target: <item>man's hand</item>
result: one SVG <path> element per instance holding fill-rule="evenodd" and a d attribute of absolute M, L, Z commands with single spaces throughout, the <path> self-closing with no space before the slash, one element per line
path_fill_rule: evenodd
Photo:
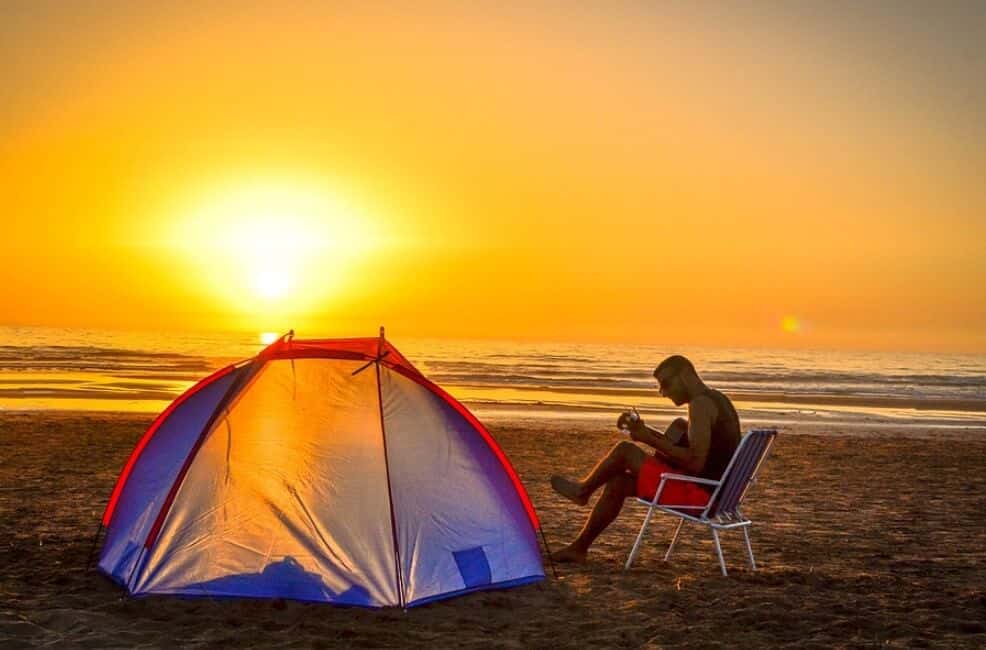
<path fill-rule="evenodd" d="M 645 436 L 649 433 L 643 419 L 638 417 L 635 421 L 630 424 L 629 429 L 630 438 L 635 441 L 646 442 Z"/>
<path fill-rule="evenodd" d="M 635 408 L 622 413 L 617 420 L 617 428 L 629 434 L 633 440 L 647 442 L 641 436 L 647 434 L 647 428 L 643 420 Z"/>
<path fill-rule="evenodd" d="M 635 409 L 621 413 L 617 421 L 617 427 L 623 432 L 629 435 L 632 440 L 657 448 L 660 442 L 661 437 L 659 432 L 647 426 L 643 419 Z"/>

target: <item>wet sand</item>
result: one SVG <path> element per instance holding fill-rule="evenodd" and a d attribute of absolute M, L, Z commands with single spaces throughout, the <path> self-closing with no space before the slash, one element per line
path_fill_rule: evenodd
<path fill-rule="evenodd" d="M 896 646 L 984 647 L 986 640 L 986 439 L 981 432 L 927 429 L 899 435 L 888 429 L 818 432 L 818 428 L 785 427 L 745 510 L 757 522 L 751 534 L 760 570 L 748 571 L 740 532 L 725 533 L 723 546 L 731 576 L 722 578 L 706 531 L 686 525 L 670 564 L 660 561 L 673 523 L 659 517 L 633 570 L 621 569 L 643 513 L 631 507 L 600 539 L 586 566 L 558 566 L 558 576 L 525 588 L 479 593 L 410 610 L 364 610 L 280 601 L 210 600 L 163 597 L 132 598 L 96 571 L 84 570 L 90 542 L 118 471 L 152 417 L 140 415 L 0 413 L 0 644 L 5 648 L 46 646 L 133 647 L 213 646 L 262 647 L 498 646 L 517 647 L 693 647 L 787 645 L 815 647 Z M 532 496 L 550 545 L 557 547 L 576 533 L 587 511 L 552 494 L 546 478 L 552 473 L 580 474 L 621 435 L 586 422 L 490 420 L 487 425 L 507 452 Z"/>

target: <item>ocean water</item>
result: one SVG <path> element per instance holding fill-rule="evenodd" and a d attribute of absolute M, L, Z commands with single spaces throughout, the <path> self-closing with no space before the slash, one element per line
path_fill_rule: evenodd
<path fill-rule="evenodd" d="M 986 356 L 980 355 L 691 348 L 644 345 L 565 344 L 409 339 L 390 339 L 412 363 L 483 417 L 562 417 L 613 420 L 618 412 L 633 405 L 658 422 L 684 413 L 658 394 L 651 372 L 658 361 L 674 352 L 691 358 L 706 382 L 732 397 L 745 424 L 803 422 L 827 425 L 864 422 L 878 426 L 986 427 Z M 96 410 L 157 413 L 194 382 L 212 370 L 255 355 L 263 346 L 260 333 L 149 333 L 74 329 L 0 327 L 0 410 Z"/>

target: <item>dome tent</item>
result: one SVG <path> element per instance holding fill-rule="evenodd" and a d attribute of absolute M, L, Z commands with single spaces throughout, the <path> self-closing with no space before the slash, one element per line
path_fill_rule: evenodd
<path fill-rule="evenodd" d="M 284 598 L 351 605 L 409 607 L 471 591 L 524 584 L 544 578 L 536 533 L 540 525 L 523 485 L 495 440 L 469 411 L 413 367 L 386 339 L 380 338 L 297 340 L 287 334 L 250 360 L 221 369 L 186 391 L 154 421 L 133 451 L 114 488 L 102 520 L 106 532 L 98 567 L 131 593 Z"/>

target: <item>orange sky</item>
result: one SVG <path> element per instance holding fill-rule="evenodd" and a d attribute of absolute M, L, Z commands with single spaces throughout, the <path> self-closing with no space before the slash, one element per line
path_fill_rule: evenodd
<path fill-rule="evenodd" d="M 5 233 L 0 242 L 0 323 L 121 328 L 297 330 L 310 335 L 372 334 L 380 322 L 396 335 L 642 342 L 675 344 L 986 351 L 983 244 L 986 228 L 986 127 L 986 58 L 979 40 L 986 14 L 978 4 L 873 3 L 851 10 L 767 2 L 754 11 L 701 3 L 616 3 L 597 8 L 545 2 L 525 9 L 413 3 L 375 10 L 308 3 L 164 6 L 154 11 L 126 3 L 13 2 L 0 11 L 0 197 Z"/>

